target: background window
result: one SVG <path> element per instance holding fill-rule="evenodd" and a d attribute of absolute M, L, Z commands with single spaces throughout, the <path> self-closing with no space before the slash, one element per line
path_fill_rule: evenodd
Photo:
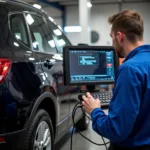
<path fill-rule="evenodd" d="M 26 20 L 29 25 L 30 31 L 32 38 L 32 45 L 34 50 L 37 50 L 43 52 L 55 52 L 56 54 L 56 49 L 55 44 L 53 39 L 52 34 L 50 29 L 48 30 L 47 26 L 42 17 L 37 16 L 30 14 L 26 14 Z"/>
<path fill-rule="evenodd" d="M 24 18 L 22 14 L 14 14 L 10 16 L 10 23 L 11 29 L 16 38 L 22 42 L 29 47 L 29 41 L 27 31 L 25 22 Z"/>

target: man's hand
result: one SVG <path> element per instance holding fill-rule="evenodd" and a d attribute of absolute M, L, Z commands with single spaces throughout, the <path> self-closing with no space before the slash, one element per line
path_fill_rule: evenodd
<path fill-rule="evenodd" d="M 83 107 L 88 114 L 92 114 L 90 113 L 96 108 L 101 108 L 101 104 L 99 99 L 94 99 L 90 93 L 88 92 L 85 94 L 87 95 L 82 97 L 83 101 L 82 103 Z"/>

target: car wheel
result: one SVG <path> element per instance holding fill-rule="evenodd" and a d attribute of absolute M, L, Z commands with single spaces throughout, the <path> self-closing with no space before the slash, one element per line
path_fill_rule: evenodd
<path fill-rule="evenodd" d="M 54 146 L 54 135 L 52 123 L 50 118 L 48 114 L 45 110 L 41 109 L 36 114 L 32 122 L 31 122 L 27 131 L 27 133 L 25 141 L 25 150 L 53 150 Z"/>
<path fill-rule="evenodd" d="M 88 127 L 90 122 L 89 118 L 87 118 L 85 114 L 84 114 L 80 120 L 76 123 L 76 128 L 81 131 L 86 130 Z"/>

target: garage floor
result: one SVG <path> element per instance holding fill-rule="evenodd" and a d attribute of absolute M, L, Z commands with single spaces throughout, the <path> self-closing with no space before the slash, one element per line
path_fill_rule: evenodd
<path fill-rule="evenodd" d="M 73 146 L 72 150 L 78 150 L 76 149 L 81 150 L 105 150 L 107 149 L 103 146 L 101 146 L 93 145 L 93 144 L 89 142 L 78 134 L 79 133 L 74 133 L 73 140 Z M 92 123 L 90 123 L 90 125 L 88 129 L 89 130 L 87 130 L 83 132 L 82 133 L 87 137 L 97 143 L 103 143 L 101 137 L 96 133 L 92 130 Z M 57 145 L 55 149 L 56 150 L 70 150 L 70 134 L 69 134 L 67 135 L 66 135 L 64 139 L 58 144 Z M 106 142 L 109 142 L 107 141 L 109 140 L 105 139 Z M 107 114 L 107 111 L 106 112 Z"/>

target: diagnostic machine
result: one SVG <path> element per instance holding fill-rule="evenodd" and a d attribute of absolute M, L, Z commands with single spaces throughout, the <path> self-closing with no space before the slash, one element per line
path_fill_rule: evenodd
<path fill-rule="evenodd" d="M 111 91 L 99 92 L 99 91 L 95 89 L 95 85 L 99 84 L 112 84 L 114 83 L 115 75 L 116 70 L 119 64 L 119 60 L 117 56 L 116 55 L 114 48 L 109 46 L 68 46 L 63 49 L 64 63 L 64 81 L 65 85 L 69 86 L 76 85 L 86 85 L 87 89 L 86 88 L 86 92 L 88 91 L 92 94 L 94 98 L 98 98 L 101 100 L 102 106 L 108 106 L 111 98 L 112 97 L 112 93 Z M 82 94 L 85 94 L 85 91 L 80 90 L 79 99 L 82 100 Z"/>

